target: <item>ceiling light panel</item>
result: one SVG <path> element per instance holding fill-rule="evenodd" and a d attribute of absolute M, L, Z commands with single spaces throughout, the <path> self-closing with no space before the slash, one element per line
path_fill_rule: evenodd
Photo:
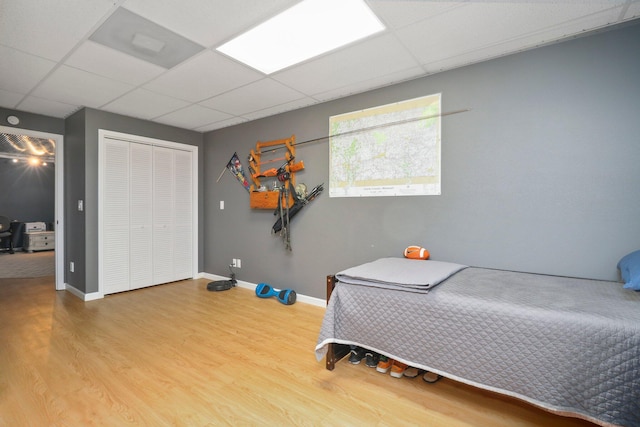
<path fill-rule="evenodd" d="M 306 0 L 222 45 L 217 50 L 264 73 L 269 74 L 348 44 L 384 30 L 384 26 L 363 0 Z"/>

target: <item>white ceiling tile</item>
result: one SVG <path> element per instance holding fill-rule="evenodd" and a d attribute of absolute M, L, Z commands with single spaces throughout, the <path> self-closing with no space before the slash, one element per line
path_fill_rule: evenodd
<path fill-rule="evenodd" d="M 173 112 L 154 119 L 154 121 L 179 127 L 190 129 L 194 129 L 223 120 L 233 117 L 227 114 L 195 104 L 188 107 Z"/>
<path fill-rule="evenodd" d="M 9 108 L 16 108 L 17 104 L 24 98 L 25 94 L 15 93 L 17 92 L 7 91 L 0 88 L 0 107 Z"/>
<path fill-rule="evenodd" d="M 65 64 L 77 68 L 112 79 L 138 86 L 159 75 L 166 71 L 164 68 L 141 60 L 125 54 L 92 41 L 86 41 L 80 45 L 78 49 L 66 60 Z"/>
<path fill-rule="evenodd" d="M 77 43 L 87 36 L 90 30 L 104 17 L 114 10 L 114 2 L 109 0 L 76 0 L 54 1 L 28 0 L 13 1 L 8 0 L 1 3 L 2 13 L 0 13 L 0 39 L 4 45 L 46 58 L 58 61 L 68 54 Z"/>
<path fill-rule="evenodd" d="M 582 18 L 564 22 L 537 32 L 531 32 L 521 36 L 495 43 L 480 46 L 473 50 L 465 51 L 458 50 L 454 56 L 447 56 L 443 52 L 444 57 L 423 64 L 426 70 L 431 73 L 442 71 L 503 56 L 549 43 L 555 40 L 582 33 L 585 28 L 596 28 L 599 21 L 615 19 L 620 12 L 620 7 L 608 9 L 598 13 L 590 14 Z"/>
<path fill-rule="evenodd" d="M 199 132 L 207 132 L 243 123 L 248 121 L 247 119 L 240 117 L 234 117 L 229 119 L 228 119 L 217 122 L 200 127 L 193 129 Z"/>
<path fill-rule="evenodd" d="M 44 81 L 33 93 L 34 96 L 70 104 L 98 108 L 120 96 L 133 88 L 133 86 L 105 78 L 91 73 L 66 66 L 61 66 Z"/>
<path fill-rule="evenodd" d="M 127 0 L 123 5 L 126 9 L 143 16 L 195 42 L 207 47 L 213 47 L 245 30 L 249 27 L 255 26 L 263 20 L 274 15 L 298 2 L 300 0 L 232 0 L 182 0 L 178 3 L 169 1 L 161 2 L 154 0 Z"/>
<path fill-rule="evenodd" d="M 413 68 L 419 65 L 393 35 L 385 34 L 351 46 L 272 75 L 272 78 L 309 96 L 341 88 L 346 86 L 407 69 Z M 381 60 L 381 52 L 384 52 L 384 60 Z"/>
<path fill-rule="evenodd" d="M 53 117 L 62 118 L 66 117 L 78 109 L 79 105 L 72 105 L 31 96 L 29 96 L 19 104 L 18 109 Z"/>
<path fill-rule="evenodd" d="M 575 18 L 576 8 L 582 8 L 584 14 L 589 15 L 611 8 L 612 2 L 589 2 L 578 5 L 574 3 L 535 3 L 531 2 L 515 3 L 496 3 L 483 2 L 479 3 L 470 3 L 466 6 L 453 9 L 435 19 L 426 20 L 397 31 L 399 38 L 419 60 L 423 64 L 478 50 L 496 44 L 502 44 L 511 40 L 523 37 L 531 33 L 540 33 Z"/>
<path fill-rule="evenodd" d="M 234 115 L 242 115 L 267 108 L 271 106 L 285 103 L 305 97 L 304 95 L 269 78 L 265 78 L 201 102 L 200 104 L 212 108 Z"/>
<path fill-rule="evenodd" d="M 632 3 L 629 6 L 626 10 L 623 17 L 624 20 L 628 20 L 640 17 L 640 0 L 637 0 Z"/>
<path fill-rule="evenodd" d="M 303 97 L 305 98 L 298 99 L 271 107 L 267 108 L 243 115 L 246 119 L 253 120 L 270 116 L 293 110 L 301 108 L 315 104 L 317 100 L 307 97 Z"/>
<path fill-rule="evenodd" d="M 397 83 L 417 78 L 424 75 L 424 69 L 421 67 L 414 67 L 407 69 L 389 74 L 342 87 L 333 89 L 325 92 L 319 93 L 314 95 L 314 98 L 320 101 L 327 101 L 347 96 L 366 91 L 371 89 L 378 88 Z"/>
<path fill-rule="evenodd" d="M 426 19 L 431 18 L 455 8 L 467 4 L 467 1 L 427 1 L 405 0 L 381 0 L 377 1 L 370 1 L 369 4 L 372 10 L 387 27 L 393 29 L 397 29 Z"/>
<path fill-rule="evenodd" d="M 185 101 L 183 101 L 143 89 L 136 89 L 111 102 L 103 107 L 104 110 L 120 114 L 149 120 L 169 113 L 185 107 L 190 104 Z"/>
<path fill-rule="evenodd" d="M 591 29 L 597 29 L 606 26 L 604 22 L 617 22 L 623 8 L 624 7 L 613 7 L 594 13 L 583 16 L 578 18 L 567 20 L 555 26 L 547 28 L 544 32 L 546 43 L 557 41 L 572 36 L 585 34 L 585 32 Z M 533 34 L 538 34 L 534 32 Z"/>
<path fill-rule="evenodd" d="M 21 52 L 17 50 L 0 45 L 0 77 L 0 89 L 26 94 L 33 89 L 33 87 L 55 67 L 56 63 L 42 58 Z"/>
<path fill-rule="evenodd" d="M 236 62 L 231 60 L 220 54 L 210 51 L 206 51 L 201 54 L 164 74 L 147 84 L 144 88 L 160 93 L 188 101 L 197 102 L 260 79 L 263 75 Z"/>

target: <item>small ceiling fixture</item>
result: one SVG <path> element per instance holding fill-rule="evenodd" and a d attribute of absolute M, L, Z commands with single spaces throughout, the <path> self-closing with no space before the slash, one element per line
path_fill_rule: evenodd
<path fill-rule="evenodd" d="M 135 33 L 132 40 L 132 43 L 135 47 L 157 53 L 161 52 L 166 44 L 162 41 L 156 39 L 147 35 L 139 33 Z"/>
<path fill-rule="evenodd" d="M 301 2 L 217 48 L 221 52 L 264 73 L 269 74 L 317 56 L 384 30 L 386 28 L 363 0 L 306 0 Z"/>
<path fill-rule="evenodd" d="M 169 69 L 202 51 L 205 48 L 192 41 L 120 6 L 88 39 L 92 41 L 153 64 Z"/>
<path fill-rule="evenodd" d="M 12 125 L 17 125 L 20 123 L 20 119 L 17 116 L 11 115 L 6 118 L 7 122 Z"/>

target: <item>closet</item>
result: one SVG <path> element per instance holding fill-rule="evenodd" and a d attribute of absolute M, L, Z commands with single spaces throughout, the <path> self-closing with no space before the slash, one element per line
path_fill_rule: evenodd
<path fill-rule="evenodd" d="M 194 205 L 194 158 L 197 154 L 197 147 L 148 139 L 102 131 L 100 136 L 99 207 L 100 239 L 99 268 L 102 293 L 107 294 L 135 289 L 194 277 Z"/>

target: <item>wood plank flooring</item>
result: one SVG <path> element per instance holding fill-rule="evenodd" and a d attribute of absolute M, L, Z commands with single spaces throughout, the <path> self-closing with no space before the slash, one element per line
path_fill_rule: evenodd
<path fill-rule="evenodd" d="M 426 384 L 420 379 L 395 379 L 364 366 L 341 361 L 331 373 L 315 360 L 314 349 L 324 309 L 301 303 L 286 307 L 273 299 L 259 299 L 249 289 L 237 288 L 222 292 L 207 292 L 205 280 L 186 281 L 108 296 L 101 300 L 84 302 L 69 293 L 54 290 L 53 277 L 36 279 L 0 279 L 0 426 L 399 426 L 594 426 L 586 421 L 557 416 L 510 398 L 506 398 L 445 379 L 435 384 Z"/>

